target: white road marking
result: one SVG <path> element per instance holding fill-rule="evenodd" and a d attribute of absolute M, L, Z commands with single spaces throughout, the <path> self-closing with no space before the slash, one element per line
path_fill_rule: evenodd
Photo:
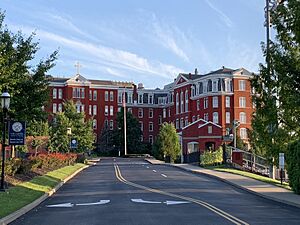
<path fill-rule="evenodd" d="M 152 171 L 156 173 L 158 171 L 154 170 Z"/>
<path fill-rule="evenodd" d="M 63 203 L 61 204 L 49 205 L 45 206 L 49 208 L 56 207 L 67 207 L 65 208 L 69 207 L 73 207 L 75 205 L 71 203 Z"/>
<path fill-rule="evenodd" d="M 149 168 L 148 165 L 146 168 L 150 169 Z"/>
<path fill-rule="evenodd" d="M 95 205 L 99 205 L 106 204 L 110 202 L 110 200 L 100 200 L 99 202 L 89 203 L 84 203 L 76 204 L 76 206 L 84 206 Z"/>
<path fill-rule="evenodd" d="M 164 174 L 161 174 L 161 176 L 166 177 L 168 177 Z"/>
<path fill-rule="evenodd" d="M 183 204 L 189 203 L 191 202 L 183 201 L 164 201 L 166 202 L 162 202 L 165 203 L 166 205 L 170 205 Z"/>
<path fill-rule="evenodd" d="M 147 201 L 140 199 L 131 199 L 132 202 L 140 203 L 153 204 L 160 204 L 163 202 L 151 201 Z"/>

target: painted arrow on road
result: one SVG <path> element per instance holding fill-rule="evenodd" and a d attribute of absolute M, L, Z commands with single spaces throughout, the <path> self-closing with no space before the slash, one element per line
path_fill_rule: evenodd
<path fill-rule="evenodd" d="M 64 207 L 69 208 L 74 206 L 74 204 L 70 203 L 64 203 L 60 204 L 50 205 L 45 206 L 49 208 L 54 207 Z"/>
<path fill-rule="evenodd" d="M 100 200 L 99 202 L 87 203 L 80 203 L 76 204 L 70 203 L 65 203 L 52 205 L 48 205 L 45 207 L 52 208 L 58 207 L 63 208 L 70 208 L 76 206 L 86 206 L 97 205 L 101 205 L 106 204 L 110 202 L 110 200 Z"/>
<path fill-rule="evenodd" d="M 162 204 L 171 205 L 184 204 L 189 203 L 191 202 L 183 201 L 167 201 L 163 202 L 153 201 L 149 201 L 141 199 L 131 199 L 132 202 L 138 203 L 153 204 Z"/>

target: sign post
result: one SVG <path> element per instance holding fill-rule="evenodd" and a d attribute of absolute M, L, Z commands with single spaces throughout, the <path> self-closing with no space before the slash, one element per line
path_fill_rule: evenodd
<path fill-rule="evenodd" d="M 76 138 L 71 138 L 70 144 L 70 148 L 72 149 L 76 149 L 78 146 L 78 142 Z"/>
<path fill-rule="evenodd" d="M 284 164 L 285 164 L 284 153 L 279 153 L 279 163 L 280 175 L 281 183 L 282 185 L 283 178 Z"/>
<path fill-rule="evenodd" d="M 9 124 L 9 145 L 25 145 L 26 131 L 26 122 L 22 121 L 11 121 Z"/>

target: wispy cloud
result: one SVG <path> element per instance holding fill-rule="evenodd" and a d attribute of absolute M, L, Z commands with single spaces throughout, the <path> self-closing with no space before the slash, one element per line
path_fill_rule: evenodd
<path fill-rule="evenodd" d="M 231 28 L 233 25 L 233 23 L 231 19 L 223 12 L 219 9 L 209 0 L 205 0 L 209 7 L 215 11 L 219 16 L 219 17 L 228 28 Z"/>
<path fill-rule="evenodd" d="M 190 61 L 189 58 L 185 52 L 180 46 L 179 48 L 178 39 L 180 37 L 185 37 L 184 33 L 180 31 L 177 27 L 174 27 L 158 19 L 156 15 L 152 12 L 152 23 L 154 35 L 158 38 L 159 43 L 167 49 L 168 49 L 176 55 L 185 61 L 188 62 Z"/>
<path fill-rule="evenodd" d="M 172 78 L 182 70 L 172 65 L 165 64 L 158 61 L 153 60 L 149 60 L 134 53 L 101 45 L 96 45 L 90 42 L 74 39 L 69 38 L 49 32 L 42 30 L 36 30 L 37 35 L 40 39 L 55 42 L 61 49 L 66 48 L 71 49 L 75 54 L 88 55 L 97 59 L 100 64 L 104 64 L 118 68 L 125 69 L 140 73 L 151 74 L 159 77 L 168 78 Z M 34 28 L 21 26 L 15 26 L 19 29 L 21 28 L 23 32 L 31 33 Z M 111 72 L 113 70 L 108 70 Z"/>

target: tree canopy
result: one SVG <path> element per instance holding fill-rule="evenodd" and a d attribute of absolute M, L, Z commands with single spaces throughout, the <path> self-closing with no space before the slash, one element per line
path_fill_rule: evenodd
<path fill-rule="evenodd" d="M 20 31 L 15 34 L 10 31 L 6 25 L 4 25 L 5 14 L 0 9 L 0 90 L 2 91 L 6 86 L 11 96 L 11 102 L 9 116 L 14 119 L 27 121 L 30 127 L 32 121 L 46 121 L 46 113 L 43 108 L 44 106 L 48 104 L 49 97 L 48 80 L 46 74 L 54 65 L 54 62 L 57 56 L 57 51 L 53 51 L 48 58 L 39 61 L 38 65 L 32 65 L 33 61 L 36 61 L 36 54 L 39 48 L 38 43 L 33 41 L 35 34 L 33 33 L 26 38 Z"/>
<path fill-rule="evenodd" d="M 255 94 L 252 99 L 256 106 L 256 110 L 252 122 L 253 130 L 251 134 L 252 143 L 256 147 L 257 151 L 269 158 L 273 157 L 278 158 L 278 153 L 287 149 L 288 143 L 300 138 L 300 45 L 300 5 L 298 0 L 289 0 L 284 2 L 271 12 L 271 20 L 276 33 L 276 37 L 274 41 L 270 41 L 269 60 L 270 63 L 269 68 L 260 63 L 260 74 L 255 76 L 252 81 L 252 85 L 255 89 Z M 264 56 L 267 57 L 267 49 L 263 43 L 263 48 Z"/>
<path fill-rule="evenodd" d="M 66 152 L 70 152 L 70 142 L 71 138 L 76 138 L 78 143 L 77 149 L 72 150 L 81 153 L 93 149 L 93 145 L 95 138 L 93 131 L 92 125 L 92 121 L 90 120 L 85 121 L 85 115 L 83 112 L 79 113 L 76 110 L 75 104 L 70 100 L 63 103 L 64 112 L 60 112 L 55 115 L 52 123 L 50 129 L 50 151 Z M 67 128 L 71 128 L 71 133 L 69 136 L 67 133 Z"/>

